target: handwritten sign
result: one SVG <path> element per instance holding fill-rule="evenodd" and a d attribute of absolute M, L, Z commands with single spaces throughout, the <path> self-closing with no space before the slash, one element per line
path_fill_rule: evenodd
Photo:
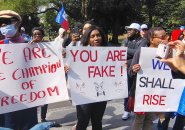
<path fill-rule="evenodd" d="M 181 95 L 184 88 L 185 81 L 181 79 L 173 79 L 172 76 L 170 68 L 164 63 L 160 62 L 160 60 L 156 58 L 155 57 L 156 53 L 156 49 L 154 48 L 142 48 L 141 50 L 140 61 L 141 69 L 139 73 L 137 75 L 137 83 L 136 87 L 135 104 L 134 111 L 137 112 L 162 112 L 177 111 L 178 106 Z"/>
<path fill-rule="evenodd" d="M 69 99 L 67 90 L 66 85 L 63 62 L 61 58 L 61 52 L 59 48 L 53 43 L 47 42 L 49 43 L 29 44 L 15 44 L 1 45 L 0 48 L 0 80 L 0 113 L 5 113 L 19 110 L 50 103 L 57 102 Z"/>
<path fill-rule="evenodd" d="M 71 48 L 67 48 L 67 64 L 70 66 L 70 70 L 68 76 L 69 83 L 71 96 L 73 104 L 75 105 L 91 103 L 96 102 L 105 101 L 114 99 L 123 98 L 128 96 L 127 78 L 126 65 L 127 49 L 124 47 L 69 47 Z"/>

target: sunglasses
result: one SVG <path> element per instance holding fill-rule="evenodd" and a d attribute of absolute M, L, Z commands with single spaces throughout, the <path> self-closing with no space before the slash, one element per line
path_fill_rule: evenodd
<path fill-rule="evenodd" d="M 7 17 L 6 19 L 4 18 L 2 19 L 0 19 L 0 26 L 3 24 L 9 25 L 17 22 L 18 20 L 14 18 L 8 19 Z"/>
<path fill-rule="evenodd" d="M 143 31 L 147 31 L 149 30 L 145 28 L 143 29 L 141 30 Z"/>
<path fill-rule="evenodd" d="M 129 31 L 133 31 L 137 29 L 128 28 L 127 31 L 128 32 Z"/>

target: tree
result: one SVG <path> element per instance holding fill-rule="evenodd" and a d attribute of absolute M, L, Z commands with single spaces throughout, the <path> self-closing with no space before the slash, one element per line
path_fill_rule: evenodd
<path fill-rule="evenodd" d="M 6 0 L 5 2 L 5 0 L 0 2 L 0 10 L 13 10 L 20 14 L 22 18 L 22 27 L 23 25 L 26 29 L 26 32 L 30 33 L 32 28 L 36 26 L 39 26 L 39 19 L 37 15 L 34 13 L 38 11 L 41 4 L 45 3 L 45 1 L 43 0 L 38 0 L 40 1 L 36 0 Z"/>
<path fill-rule="evenodd" d="M 143 18 L 144 18 L 143 22 L 147 22 L 150 27 L 153 25 L 153 14 L 155 14 L 155 7 L 157 4 L 157 0 L 143 0 L 142 2 L 142 6 L 141 13 Z"/>
<path fill-rule="evenodd" d="M 23 26 L 31 33 L 31 28 L 35 26 L 39 26 L 41 21 L 44 27 L 48 29 L 48 28 L 54 31 L 58 30 L 60 26 L 55 23 L 55 18 L 62 4 L 62 2 L 65 7 L 66 12 L 69 16 L 68 19 L 72 28 L 76 22 L 83 22 L 86 20 L 94 19 L 96 23 L 100 26 L 105 30 L 106 34 L 111 33 L 114 35 L 112 40 L 116 45 L 118 42 L 118 36 L 124 32 L 124 27 L 129 24 L 133 22 L 144 23 L 148 23 L 151 27 L 161 25 L 166 28 L 172 28 L 176 25 L 183 25 L 185 21 L 184 17 L 185 13 L 184 9 L 185 7 L 185 0 L 125 0 L 60 0 L 62 1 L 56 0 L 4 0 L 0 2 L 1 6 L 0 7 L 1 10 L 6 9 L 11 9 L 17 12 L 22 16 L 23 20 Z M 164 22 L 160 22 L 160 19 L 163 19 Z"/>
<path fill-rule="evenodd" d="M 110 31 L 113 35 L 112 40 L 113 43 L 117 44 L 118 42 L 118 34 L 119 36 L 122 32 L 123 34 L 124 27 L 132 22 L 140 21 L 140 16 L 138 12 L 140 6 L 140 2 L 136 0 L 124 0 L 126 1 L 120 0 L 100 0 L 102 1 L 96 0 L 90 0 L 88 10 L 88 19 L 93 19 L 97 22 L 99 26 L 103 27 L 106 33 L 110 33 Z"/>
<path fill-rule="evenodd" d="M 182 20 L 180 20 L 181 14 L 183 14 L 178 12 L 185 12 L 184 9 L 182 9 L 184 5 L 183 6 L 184 1 L 183 3 L 184 0 L 178 0 L 180 1 L 172 0 L 144 0 L 142 1 L 143 3 L 142 14 L 144 14 L 144 17 L 146 21 L 149 21 L 149 25 L 157 26 L 161 26 L 167 29 L 168 32 L 172 32 L 171 31 L 174 27 L 172 26 L 183 23 L 182 22 Z"/>

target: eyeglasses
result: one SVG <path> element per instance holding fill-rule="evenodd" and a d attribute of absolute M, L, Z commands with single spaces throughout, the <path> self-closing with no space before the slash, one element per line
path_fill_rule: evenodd
<path fill-rule="evenodd" d="M 143 31 L 147 31 L 149 30 L 145 28 L 143 29 L 141 30 Z"/>
<path fill-rule="evenodd" d="M 17 22 L 17 19 L 13 18 L 10 19 L 6 18 L 2 18 L 4 19 L 0 19 L 0 26 L 2 26 L 4 24 L 9 25 Z"/>
<path fill-rule="evenodd" d="M 162 35 L 164 36 L 160 35 L 162 36 L 155 36 L 152 38 L 158 38 L 162 40 L 166 40 L 170 37 L 167 35 Z"/>
<path fill-rule="evenodd" d="M 129 28 L 128 27 L 127 32 L 130 31 L 135 31 L 137 29 Z"/>

